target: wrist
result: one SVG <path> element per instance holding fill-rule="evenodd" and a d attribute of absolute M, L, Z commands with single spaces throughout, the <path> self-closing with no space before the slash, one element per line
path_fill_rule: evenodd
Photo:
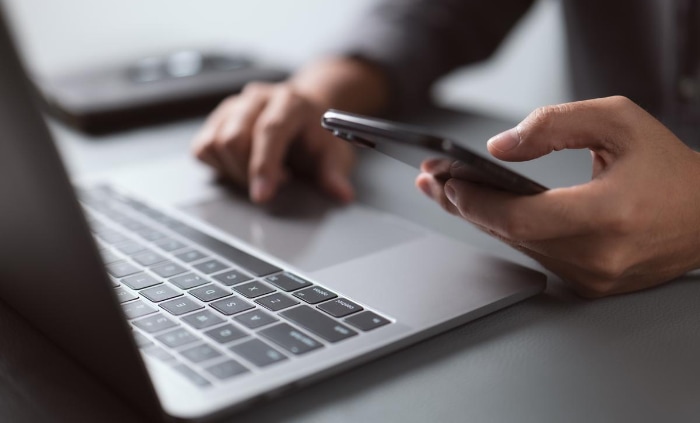
<path fill-rule="evenodd" d="M 315 62 L 305 67 L 292 77 L 289 82 L 296 91 L 309 99 L 323 109 L 334 108 L 357 113 L 370 114 L 377 114 L 382 112 L 388 103 L 388 84 L 385 79 L 385 75 L 375 66 L 357 59 L 345 58 L 326 58 Z"/>

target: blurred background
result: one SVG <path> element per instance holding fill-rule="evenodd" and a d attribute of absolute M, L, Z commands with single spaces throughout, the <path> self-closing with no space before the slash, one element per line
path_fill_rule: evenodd
<path fill-rule="evenodd" d="M 333 1 L 327 0 L 147 0 L 65 0 L 57 1 L 35 0 L 6 0 L 20 44 L 31 71 L 38 76 L 49 76 L 84 68 L 123 62 L 154 54 L 189 48 L 224 47 L 250 55 L 258 61 L 292 71 L 305 62 L 332 49 L 333 42 L 358 22 L 358 17 L 374 0 Z M 519 120 L 537 106 L 566 101 L 570 98 L 566 67 L 565 44 L 560 5 L 557 0 L 540 0 L 513 32 L 490 62 L 458 70 L 435 86 L 436 97 L 439 104 L 485 112 L 495 116 Z"/>

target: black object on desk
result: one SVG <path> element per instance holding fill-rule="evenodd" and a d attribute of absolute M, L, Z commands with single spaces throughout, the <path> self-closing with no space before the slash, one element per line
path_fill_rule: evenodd
<path fill-rule="evenodd" d="M 90 133 L 104 133 L 159 122 L 183 118 L 207 113 L 227 96 L 240 91 L 250 81 L 280 81 L 289 74 L 283 70 L 262 66 L 247 57 L 225 52 L 183 50 L 172 53 L 146 57 L 125 64 L 94 68 L 43 78 L 35 78 L 37 89 L 49 112 L 77 128 Z"/>

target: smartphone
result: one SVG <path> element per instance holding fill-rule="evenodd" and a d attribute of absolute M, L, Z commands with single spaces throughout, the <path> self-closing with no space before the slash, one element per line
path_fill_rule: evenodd
<path fill-rule="evenodd" d="M 331 109 L 323 114 L 321 125 L 335 135 L 358 146 L 376 150 L 400 161 L 420 169 L 422 164 L 439 179 L 458 178 L 485 185 L 490 187 L 523 195 L 532 195 L 547 191 L 546 187 L 530 179 L 476 153 L 446 138 L 426 133 L 419 128 Z"/>

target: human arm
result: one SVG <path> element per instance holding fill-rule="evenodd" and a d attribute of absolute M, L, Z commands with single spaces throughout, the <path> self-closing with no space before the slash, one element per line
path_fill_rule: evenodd
<path fill-rule="evenodd" d="M 336 50 L 342 55 L 358 57 L 379 67 L 387 75 L 390 83 L 389 110 L 393 113 L 410 112 L 425 105 L 429 100 L 431 86 L 440 77 L 461 66 L 485 60 L 493 54 L 512 28 L 533 4 L 534 0 L 384 0 L 379 2 L 352 25 Z"/>
<path fill-rule="evenodd" d="M 591 149 L 593 161 L 592 181 L 581 185 L 553 189 L 534 196 L 518 196 L 455 179 L 448 180 L 443 186 L 426 171 L 417 178 L 416 185 L 449 212 L 461 217 L 533 258 L 567 282 L 580 294 L 591 298 L 634 291 L 661 284 L 700 266 L 700 161 L 700 155 L 686 146 L 658 121 L 625 97 L 611 97 L 542 108 L 534 112 L 515 128 L 493 137 L 488 144 L 489 151 L 497 158 L 509 161 L 532 160 L 554 151 L 572 148 Z"/>

